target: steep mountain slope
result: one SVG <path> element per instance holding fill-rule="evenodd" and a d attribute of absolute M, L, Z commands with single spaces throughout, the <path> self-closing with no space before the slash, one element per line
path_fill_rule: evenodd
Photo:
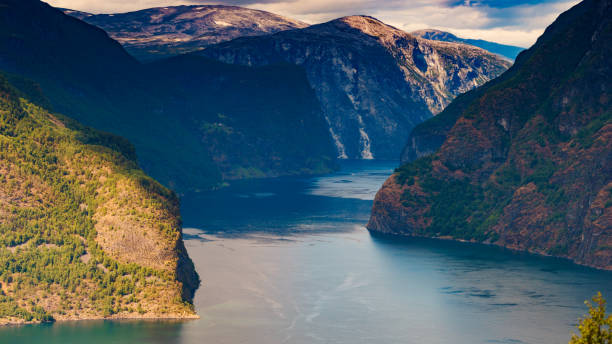
<path fill-rule="evenodd" d="M 609 44 L 612 34 L 612 2 L 608 0 L 585 0 L 560 16 L 545 32 L 533 47 L 519 55 L 515 65 L 499 78 L 457 100 L 447 120 L 454 123 L 440 149 L 434 154 L 402 166 L 385 184 L 376 197 L 368 227 L 371 231 L 415 236 L 444 237 L 490 243 L 515 249 L 570 258 L 578 263 L 605 269 L 612 269 L 612 81 L 612 48 Z M 460 113 L 456 121 L 452 121 L 453 113 Z"/>
<path fill-rule="evenodd" d="M 194 317 L 190 302 L 200 281 L 182 243 L 178 197 L 144 174 L 135 163 L 133 147 L 124 139 L 86 128 L 71 120 L 54 114 L 23 99 L 4 79 L 0 79 L 0 324 L 40 321 L 110 317 Z"/>
<path fill-rule="evenodd" d="M 402 152 L 400 159 L 400 165 L 413 161 L 421 157 L 427 156 L 436 152 L 445 141 L 449 132 L 452 128 L 459 117 L 470 105 L 482 95 L 484 91 L 501 82 L 509 73 L 507 72 L 501 76 L 487 83 L 483 86 L 477 88 L 460 95 L 452 102 L 439 114 L 415 126 L 408 137 L 407 143 Z"/>
<path fill-rule="evenodd" d="M 347 158 L 371 158 L 396 159 L 404 145 L 406 136 L 415 125 L 441 111 L 455 96 L 483 83 L 496 76 L 510 66 L 509 62 L 495 55 L 478 48 L 461 44 L 431 41 L 417 38 L 370 17 L 352 16 L 298 30 L 284 31 L 273 35 L 241 38 L 206 48 L 201 54 L 228 63 L 255 66 L 267 65 L 282 62 L 303 66 L 322 106 L 340 157 Z"/>
<path fill-rule="evenodd" d="M 303 72 L 298 67 L 286 65 L 257 68 L 227 66 L 199 57 L 179 58 L 143 65 L 126 53 L 121 46 L 100 29 L 71 17 L 37 0 L 0 0 L 0 70 L 13 75 L 23 76 L 39 83 L 54 110 L 65 114 L 87 125 L 126 137 L 136 146 L 139 160 L 145 171 L 164 184 L 178 191 L 214 188 L 226 178 L 257 177 L 326 172 L 334 168 L 334 150 L 320 106 Z M 231 128 L 216 130 L 214 125 L 231 123 Z"/>
<path fill-rule="evenodd" d="M 199 50 L 208 45 L 231 40 L 238 37 L 264 35 L 286 30 L 307 27 L 305 23 L 280 16 L 272 13 L 233 6 L 211 5 L 181 6 L 153 8 L 133 12 L 113 14 L 89 14 L 77 11 L 63 10 L 68 14 L 83 20 L 104 30 L 113 38 L 122 44 L 128 52 L 140 60 L 145 61 L 162 58 Z"/>
<path fill-rule="evenodd" d="M 320 174 L 332 171 L 335 167 L 335 151 L 322 114 L 320 105 L 301 68 L 289 65 L 278 65 L 255 68 L 229 65 L 196 56 L 179 56 L 150 64 L 145 66 L 148 75 L 155 75 L 155 80 L 151 84 L 156 85 L 154 92 L 164 99 L 172 114 L 187 123 L 225 180 L 248 178 L 276 177 L 284 175 Z"/>
<path fill-rule="evenodd" d="M 448 32 L 432 29 L 425 29 L 411 32 L 411 34 L 418 37 L 431 40 L 450 42 L 470 44 L 481 48 L 496 54 L 503 56 L 512 60 L 515 60 L 519 53 L 525 49 L 521 47 L 506 45 L 479 39 L 467 39 L 458 37 Z"/>

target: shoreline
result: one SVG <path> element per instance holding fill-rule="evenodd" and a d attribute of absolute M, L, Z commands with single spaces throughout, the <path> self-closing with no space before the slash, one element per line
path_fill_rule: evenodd
<path fill-rule="evenodd" d="M 562 260 L 573 265 L 598 271 L 612 273 L 612 268 L 609 269 L 577 262 L 571 258 L 564 256 L 560 256 L 543 253 L 532 250 L 525 250 L 506 246 L 493 243 L 481 242 L 473 240 L 469 240 L 454 238 L 451 236 L 440 236 L 436 237 L 432 236 L 424 236 L 411 234 L 393 233 L 383 232 L 370 229 L 365 227 L 372 236 L 383 238 L 393 238 L 408 239 L 412 238 L 429 240 L 434 241 L 440 241 L 473 245 L 479 245 L 506 250 L 516 254 L 527 254 L 536 257 L 557 259 Z"/>
<path fill-rule="evenodd" d="M 0 320 L 0 327 L 17 327 L 27 325 L 53 324 L 58 323 L 78 322 L 87 321 L 95 321 L 108 320 L 113 321 L 130 320 L 159 321 L 168 320 L 183 321 L 200 319 L 200 316 L 194 312 L 193 314 L 177 315 L 136 315 L 128 315 L 112 316 L 108 317 L 100 316 L 70 317 L 55 319 L 52 321 L 26 321 L 22 319 L 6 320 L 4 319 Z"/>

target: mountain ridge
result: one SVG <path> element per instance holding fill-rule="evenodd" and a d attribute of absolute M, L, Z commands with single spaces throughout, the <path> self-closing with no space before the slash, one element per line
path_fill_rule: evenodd
<path fill-rule="evenodd" d="M 269 34 L 285 30 L 308 27 L 306 23 L 268 12 L 235 6 L 217 5 L 183 5 L 179 6 L 158 7 L 123 13 L 105 14 L 93 14 L 66 9 L 61 9 L 67 14 L 71 15 L 103 29 L 114 39 L 121 43 L 127 51 L 141 61 L 149 61 L 195 51 L 207 46 L 240 37 Z"/>

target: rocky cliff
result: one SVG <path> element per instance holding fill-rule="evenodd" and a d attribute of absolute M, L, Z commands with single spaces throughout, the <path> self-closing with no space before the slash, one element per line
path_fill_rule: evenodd
<path fill-rule="evenodd" d="M 443 144 L 435 153 L 400 167 L 377 194 L 368 227 L 372 231 L 414 236 L 441 237 L 489 243 L 514 249 L 569 258 L 577 263 L 612 270 L 612 123 L 612 48 L 609 43 L 612 36 L 612 4 L 610 0 L 585 0 L 560 16 L 545 32 L 533 47 L 519 55 L 514 66 L 499 78 L 450 104 L 447 122 L 434 124 L 432 128 L 443 128 L 451 124 Z"/>
<path fill-rule="evenodd" d="M 425 29 L 411 32 L 412 35 L 426 39 L 440 41 L 462 43 L 473 45 L 512 60 L 515 60 L 519 53 L 524 50 L 524 48 L 510 45 L 506 45 L 479 39 L 467 39 L 458 37 L 448 32 L 432 29 Z"/>
<path fill-rule="evenodd" d="M 79 319 L 112 318 L 176 318 L 195 317 L 191 301 L 200 280 L 183 245 L 178 200 L 176 195 L 143 173 L 137 166 L 133 147 L 124 139 L 84 127 L 76 122 L 30 103 L 0 76 L 0 324 Z M 37 89 L 36 84 L 30 84 L 33 90 Z"/>
<path fill-rule="evenodd" d="M 285 31 L 265 36 L 241 38 L 206 48 L 201 54 L 227 63 L 255 66 L 267 65 L 281 62 L 295 64 L 303 67 L 322 105 L 330 133 L 334 140 L 339 157 L 365 159 L 373 158 L 396 159 L 405 143 L 406 136 L 415 125 L 439 112 L 457 95 L 484 83 L 505 71 L 511 65 L 508 61 L 481 49 L 469 45 L 421 39 L 387 25 L 373 18 L 362 16 L 352 16 L 298 30 Z"/>
<path fill-rule="evenodd" d="M 233 6 L 211 5 L 197 5 L 193 6 L 177 6 L 154 8 L 125 13 L 107 14 L 92 14 L 65 9 L 63 11 L 68 14 L 85 21 L 102 29 L 125 47 L 127 51 L 141 61 L 147 61 L 199 50 L 208 45 L 231 40 L 238 37 L 263 35 L 291 29 L 304 28 L 307 24 L 268 12 Z"/>

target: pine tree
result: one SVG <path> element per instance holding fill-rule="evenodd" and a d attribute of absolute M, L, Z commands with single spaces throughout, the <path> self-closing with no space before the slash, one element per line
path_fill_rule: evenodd
<path fill-rule="evenodd" d="M 602 296 L 601 292 L 598 292 L 597 295 L 592 298 L 593 304 L 587 301 L 585 303 L 589 309 L 589 314 L 579 321 L 578 329 L 580 330 L 580 336 L 573 334 L 569 344 L 612 344 L 612 315 L 606 316 L 606 301 Z"/>

